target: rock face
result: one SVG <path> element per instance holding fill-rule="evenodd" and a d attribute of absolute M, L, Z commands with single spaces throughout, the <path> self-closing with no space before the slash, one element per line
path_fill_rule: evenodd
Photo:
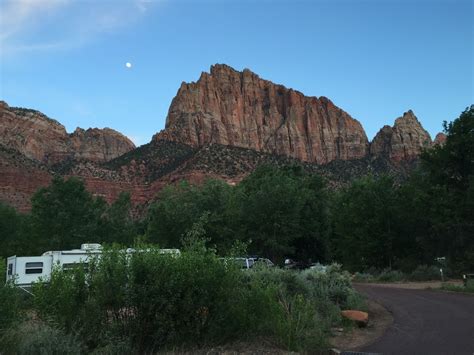
<path fill-rule="evenodd" d="M 30 198 L 39 188 L 47 186 L 53 177 L 46 167 L 34 160 L 28 158 L 15 150 L 6 148 L 0 145 L 0 202 L 3 202 L 14 207 L 19 211 L 24 212 L 28 211 L 30 207 Z"/>
<path fill-rule="evenodd" d="M 248 70 L 239 72 L 225 65 L 215 65 L 195 83 L 182 84 L 170 107 L 165 129 L 154 136 L 151 143 L 136 148 L 128 138 L 111 129 L 77 129 L 71 134 L 67 133 L 64 126 L 35 110 L 10 107 L 0 100 L 0 199 L 22 211 L 29 210 L 31 195 L 39 188 L 48 185 L 54 175 L 75 176 L 83 179 L 89 191 L 112 203 L 122 191 L 130 191 L 132 202 L 137 205 L 146 204 L 165 186 L 185 179 L 190 182 L 199 183 L 210 177 L 220 179 L 232 184 L 237 183 L 261 164 L 285 165 L 298 163 L 308 172 L 322 175 L 334 189 L 348 184 L 352 179 L 370 174 L 389 174 L 403 177 L 413 164 L 402 164 L 416 160 L 422 149 L 432 145 L 431 139 L 411 110 L 396 120 L 393 127 L 383 126 L 370 145 L 361 124 L 326 98 L 307 97 L 298 92 L 262 79 Z M 433 144 L 443 144 L 447 137 L 439 133 Z"/>
<path fill-rule="evenodd" d="M 298 92 L 262 79 L 247 69 L 241 73 L 225 65 L 213 65 L 209 73 L 203 73 L 196 83 L 182 84 L 170 107 L 166 123 L 166 129 L 155 136 L 154 140 L 166 139 L 198 147 L 211 143 L 254 149 L 258 151 L 287 156 L 310 162 L 325 163 L 339 159 L 346 160 L 362 158 L 368 154 L 368 141 L 364 130 L 359 122 L 324 97 L 307 97 Z"/>
<path fill-rule="evenodd" d="M 101 129 L 95 128 L 90 128 L 86 130 L 78 128 L 69 136 L 72 145 L 72 149 L 75 153 L 76 158 L 89 160 L 99 162 L 103 162 L 111 160 L 128 152 L 134 149 L 135 145 L 127 137 L 112 129 L 108 128 Z"/>
<path fill-rule="evenodd" d="M 0 100 L 0 144 L 6 147 L 14 149 L 28 157 L 50 165 L 69 159 L 85 159 L 98 162 L 108 161 L 125 153 L 135 148 L 134 144 L 127 138 L 121 134 L 111 129 L 91 129 L 85 130 L 78 128 L 73 134 L 68 134 L 63 125 L 39 112 L 34 110 L 10 107 L 4 102 Z"/>
<path fill-rule="evenodd" d="M 437 134 L 433 142 L 433 145 L 438 145 L 443 146 L 445 144 L 447 137 L 445 134 L 440 132 L 440 133 Z"/>
<path fill-rule="evenodd" d="M 411 110 L 404 113 L 402 117 L 397 118 L 393 127 L 385 126 L 379 131 L 370 145 L 370 151 L 371 155 L 384 157 L 396 162 L 409 161 L 417 158 L 424 148 L 429 148 L 432 144 L 430 135 L 421 125 L 417 118 Z"/>

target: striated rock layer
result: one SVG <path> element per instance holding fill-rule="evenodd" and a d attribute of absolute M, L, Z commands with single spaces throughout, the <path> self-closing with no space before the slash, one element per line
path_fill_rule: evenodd
<path fill-rule="evenodd" d="M 309 172 L 324 176 L 332 187 L 341 187 L 360 175 L 389 173 L 403 178 L 416 163 L 416 159 L 424 148 L 445 142 L 446 136 L 439 134 L 433 142 L 411 110 L 395 121 L 394 127 L 384 126 L 369 145 L 365 132 L 359 122 L 325 98 L 307 97 L 298 92 L 262 79 L 248 70 L 239 72 L 225 65 L 214 65 L 209 73 L 203 73 L 196 83 L 182 84 L 170 107 L 165 130 L 155 135 L 150 143 L 137 148 L 125 136 L 111 129 L 77 129 L 69 135 L 63 125 L 35 110 L 12 108 L 0 100 L 0 200 L 26 212 L 30 206 L 30 197 L 39 188 L 48 185 L 54 175 L 81 177 L 89 191 L 111 203 L 123 191 L 129 191 L 134 205 L 148 204 L 164 186 L 185 179 L 193 183 L 199 183 L 209 177 L 221 179 L 231 184 L 237 183 L 261 164 L 300 164 Z"/>
<path fill-rule="evenodd" d="M 120 133 L 109 128 L 101 129 L 94 128 L 85 130 L 78 128 L 71 134 L 67 133 L 63 125 L 39 112 L 34 110 L 10 107 L 4 102 L 0 100 L 0 144 L 6 147 L 14 149 L 28 157 L 50 165 L 69 159 L 86 159 L 91 161 L 102 162 L 110 160 L 123 154 L 135 148 L 134 144 L 126 137 Z"/>
<path fill-rule="evenodd" d="M 301 93 L 263 79 L 249 70 L 239 72 L 226 65 L 213 65 L 209 73 L 203 73 L 196 83 L 183 83 L 171 104 L 167 118 L 165 130 L 154 136 L 154 140 L 165 139 L 195 146 L 201 146 L 211 143 L 254 149 L 258 151 L 287 156 L 310 162 L 325 163 L 338 159 L 349 160 L 365 157 L 368 152 L 368 139 L 360 123 L 335 105 L 327 98 L 306 97 Z"/>

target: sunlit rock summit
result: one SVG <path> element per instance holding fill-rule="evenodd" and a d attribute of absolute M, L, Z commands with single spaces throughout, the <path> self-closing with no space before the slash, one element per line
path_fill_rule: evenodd
<path fill-rule="evenodd" d="M 151 142 L 137 148 L 127 137 L 109 128 L 77 129 L 68 135 L 63 125 L 35 110 L 10 107 L 0 100 L 0 200 L 26 212 L 29 208 L 31 195 L 39 188 L 48 185 L 53 176 L 79 176 L 90 191 L 111 203 L 121 191 L 129 191 L 134 205 L 147 204 L 165 186 L 185 179 L 193 183 L 199 183 L 210 177 L 224 180 L 232 184 L 237 183 L 261 164 L 300 164 L 309 172 L 322 175 L 332 187 L 337 188 L 362 175 L 389 173 L 402 176 L 413 166 L 422 150 L 436 144 L 444 144 L 446 137 L 439 133 L 433 142 L 412 111 L 405 112 L 392 126 L 384 126 L 370 143 L 360 122 L 324 97 L 308 97 L 299 92 L 263 79 L 248 69 L 239 72 L 226 65 L 218 64 L 212 66 L 209 73 L 204 72 L 196 82 L 182 83 L 169 109 L 165 129 L 155 134 Z"/>
<path fill-rule="evenodd" d="M 308 97 L 299 92 L 263 79 L 249 70 L 239 72 L 226 65 L 213 65 L 209 73 L 202 73 L 197 83 L 183 83 L 171 104 L 164 131 L 154 137 L 154 139 L 165 139 L 200 146 L 211 143 L 247 148 L 273 154 L 283 155 L 310 162 L 323 163 L 338 159 L 348 160 L 362 158 L 368 153 L 368 139 L 360 123 L 325 97 Z"/>

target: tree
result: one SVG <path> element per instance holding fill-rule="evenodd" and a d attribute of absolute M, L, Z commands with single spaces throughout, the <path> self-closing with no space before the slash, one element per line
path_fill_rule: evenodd
<path fill-rule="evenodd" d="M 135 239 L 138 235 L 138 230 L 137 226 L 138 222 L 133 219 L 132 210 L 132 204 L 130 194 L 127 192 L 121 192 L 115 201 L 111 205 L 107 206 L 106 210 L 100 221 L 100 225 L 102 240 L 111 243 L 118 243 L 128 247 L 133 244 Z"/>
<path fill-rule="evenodd" d="M 258 168 L 238 185 L 236 189 L 237 211 L 237 231 L 239 239 L 245 241 L 251 240 L 250 250 L 260 255 L 268 257 L 278 262 L 287 257 L 291 257 L 324 261 L 327 256 L 327 232 L 328 228 L 327 193 L 322 179 L 316 176 L 310 176 L 299 166 L 280 167 L 265 165 Z"/>
<path fill-rule="evenodd" d="M 228 210 L 227 206 L 231 200 L 231 193 L 232 187 L 222 181 L 209 179 L 199 186 L 183 182 L 176 186 L 169 186 L 162 190 L 157 199 L 150 207 L 148 217 L 148 226 L 146 234 L 149 241 L 164 247 L 180 247 L 182 238 L 203 216 L 207 216 L 205 225 L 203 226 L 209 244 L 215 245 L 222 254 L 231 247 L 234 237 L 231 227 L 232 222 L 228 216 Z"/>
<path fill-rule="evenodd" d="M 399 235 L 396 216 L 397 196 L 392 178 L 385 176 L 377 179 L 370 176 L 355 181 L 347 188 L 339 192 L 335 199 L 333 210 L 334 232 L 334 254 L 348 268 L 352 270 L 362 270 L 369 267 L 376 267 L 380 268 L 391 267 L 396 258 L 400 256 L 399 252 L 396 248 L 397 239 Z"/>
<path fill-rule="evenodd" d="M 427 232 L 419 237 L 420 241 L 426 253 L 432 257 L 437 256 L 447 256 L 453 268 L 461 271 L 474 269 L 474 207 L 474 105 L 462 112 L 460 117 L 449 123 L 444 122 L 444 129 L 447 136 L 445 144 L 422 153 L 421 178 L 416 182 L 418 191 L 422 191 L 427 197 L 421 216 L 426 215 L 429 211 L 430 221 Z"/>
<path fill-rule="evenodd" d="M 50 249 L 59 250 L 79 247 L 81 243 L 92 242 L 101 242 L 103 238 L 99 227 L 101 217 L 106 209 L 106 202 L 101 198 L 95 198 L 86 190 L 83 182 L 76 178 L 65 179 L 57 177 L 52 180 L 50 185 L 37 191 L 32 198 L 31 223 L 31 232 L 35 239 L 35 244 L 41 250 Z"/>
<path fill-rule="evenodd" d="M 427 172 L 432 183 L 446 186 L 459 192 L 464 192 L 470 189 L 472 185 L 472 178 L 474 175 L 474 104 L 463 112 L 460 117 L 449 123 L 443 122 L 444 131 L 447 137 L 444 145 L 439 145 L 432 149 L 428 150 L 421 156 L 423 170 Z"/>
<path fill-rule="evenodd" d="M 8 257 L 21 252 L 26 248 L 28 248 L 28 244 L 25 240 L 26 233 L 25 232 L 28 222 L 28 216 L 16 212 L 15 209 L 0 202 L 0 257 Z"/>

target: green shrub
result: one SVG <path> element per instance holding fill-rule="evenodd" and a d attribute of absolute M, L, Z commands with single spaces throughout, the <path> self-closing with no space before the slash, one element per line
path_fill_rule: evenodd
<path fill-rule="evenodd" d="M 87 285 L 85 282 L 86 277 L 83 268 L 79 267 L 64 273 L 60 267 L 55 267 L 52 272 L 49 283 L 44 283 L 40 282 L 33 284 L 32 289 L 34 296 L 34 306 L 41 318 L 48 321 L 52 321 L 68 332 L 80 324 L 79 318 L 83 315 L 84 308 L 87 298 Z"/>
<path fill-rule="evenodd" d="M 397 270 L 393 270 L 385 269 L 376 277 L 376 280 L 380 282 L 396 282 L 403 281 L 407 278 L 406 277 L 403 273 Z"/>
<path fill-rule="evenodd" d="M 6 271 L 5 266 L 6 264 L 4 259 L 0 258 L 0 275 L 2 275 L 0 283 L 0 337 L 3 332 L 11 327 L 16 323 L 22 320 L 24 313 L 24 299 L 26 295 L 22 295 L 22 291 L 15 287 L 12 282 L 5 283 L 5 279 L 4 276 Z"/>
<path fill-rule="evenodd" d="M 419 265 L 409 276 L 409 280 L 414 281 L 423 281 L 440 280 L 441 278 L 440 271 L 439 267 L 433 266 L 423 265 Z"/>
<path fill-rule="evenodd" d="M 347 300 L 345 306 L 346 309 L 350 309 L 357 310 L 366 311 L 367 313 L 368 308 L 367 301 L 365 297 L 358 293 L 353 290 L 347 297 Z"/>
<path fill-rule="evenodd" d="M 374 268 L 369 269 L 364 272 L 358 272 L 354 275 L 353 282 L 396 282 L 409 280 L 410 281 L 423 281 L 440 280 L 441 276 L 440 274 L 439 267 L 436 266 L 420 265 L 410 273 L 404 273 L 398 270 L 385 269 L 380 271 Z M 447 270 L 445 270 L 445 274 L 447 274 Z"/>
<path fill-rule="evenodd" d="M 343 308 L 346 306 L 348 295 L 354 292 L 351 283 L 351 275 L 346 271 L 342 271 L 340 264 L 333 264 L 327 267 L 326 271 L 321 271 L 309 269 L 301 272 L 300 276 L 306 283 L 311 293 L 311 296 L 317 299 L 327 299 Z"/>
<path fill-rule="evenodd" d="M 105 341 L 106 345 L 97 348 L 92 351 L 91 354 L 96 355 L 128 355 L 134 353 L 133 349 L 128 341 L 117 339 L 112 338 Z"/>
<path fill-rule="evenodd" d="M 474 293 L 474 283 L 470 282 L 472 283 L 468 283 L 467 286 L 459 285 L 455 285 L 447 283 L 443 283 L 441 287 L 442 290 L 457 292 Z"/>
<path fill-rule="evenodd" d="M 299 271 L 284 270 L 275 268 L 263 268 L 255 270 L 251 270 L 248 274 L 252 292 L 267 292 L 266 311 L 260 311 L 258 321 L 264 325 L 263 334 L 272 335 L 280 345 L 290 350 L 301 351 L 309 349 L 321 349 L 327 345 L 327 335 L 333 320 L 339 318 L 339 308 L 330 302 L 328 297 L 320 298 L 315 298 L 312 293 L 310 282 L 303 278 Z M 330 310 L 335 313 L 328 312 Z"/>
<path fill-rule="evenodd" d="M 10 329 L 3 334 L 0 345 L 5 354 L 9 354 L 28 355 L 32 354 L 43 355 L 60 355 L 65 354 L 78 355 L 82 353 L 83 345 L 77 339 L 77 338 L 47 324 L 35 322 L 24 322 Z"/>
<path fill-rule="evenodd" d="M 139 252 L 129 255 L 117 249 L 105 250 L 100 259 L 90 262 L 90 272 L 87 276 L 82 269 L 78 268 L 71 273 L 55 270 L 49 283 L 40 283 L 34 286 L 35 306 L 40 317 L 64 329 L 69 333 L 78 334 L 91 349 L 108 345 L 103 340 L 111 337 L 124 340 L 130 339 L 132 346 L 139 351 L 153 351 L 175 345 L 202 344 L 210 341 L 221 342 L 233 337 L 242 329 L 242 324 L 234 314 L 242 312 L 246 295 L 239 290 L 245 289 L 241 271 L 225 265 L 211 252 L 184 252 L 178 257 L 169 254 L 163 255 L 157 248 L 147 248 L 147 252 Z"/>
<path fill-rule="evenodd" d="M 155 247 L 140 246 L 143 251 L 128 254 L 116 248 L 106 249 L 100 257 L 89 262 L 87 274 L 80 266 L 71 272 L 53 270 L 50 283 L 38 283 L 32 288 L 35 295 L 35 310 L 40 319 L 55 329 L 59 329 L 73 339 L 80 339 L 87 352 L 106 353 L 141 353 L 171 350 L 177 347 L 193 349 L 211 344 L 220 344 L 236 340 L 246 340 L 256 337 L 266 337 L 288 349 L 300 351 L 325 348 L 331 325 L 341 323 L 340 308 L 363 308 L 363 301 L 351 287 L 350 276 L 347 272 L 342 272 L 339 265 L 329 266 L 326 271 L 311 270 L 300 272 L 263 267 L 242 271 L 232 263 L 225 263 L 217 257 L 214 251 L 205 248 L 204 243 L 196 243 L 178 256 L 163 254 Z"/>
<path fill-rule="evenodd" d="M 375 276 L 367 272 L 356 272 L 352 280 L 354 282 L 362 282 L 360 283 L 369 282 L 375 282 L 376 279 Z"/>

